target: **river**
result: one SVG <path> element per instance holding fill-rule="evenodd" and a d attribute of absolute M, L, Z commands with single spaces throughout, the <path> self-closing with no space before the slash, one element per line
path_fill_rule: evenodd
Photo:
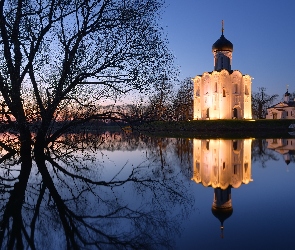
<path fill-rule="evenodd" d="M 16 215 L 1 231 L 1 243 L 3 249 L 8 248 L 11 237 L 18 237 L 25 248 L 48 249 L 64 249 L 68 247 L 80 249 L 291 249 L 295 244 L 295 138 L 277 139 L 226 139 L 160 138 L 136 134 L 114 133 L 107 132 L 102 134 L 67 134 L 53 143 L 48 150 L 47 167 L 55 187 L 61 199 L 56 199 L 51 190 L 44 187 L 42 177 L 36 167 L 32 169 L 21 210 L 12 212 Z M 13 201 L 17 199 L 17 178 L 21 171 L 15 158 L 6 160 L 1 166 L 1 222 L 8 218 L 8 212 L 14 209 Z M 22 220 L 20 228 L 14 229 L 13 222 Z M 2 157 L 6 154 L 2 148 Z"/>

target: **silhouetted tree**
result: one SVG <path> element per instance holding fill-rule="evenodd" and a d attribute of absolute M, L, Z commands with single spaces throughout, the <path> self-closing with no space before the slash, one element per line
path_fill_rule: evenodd
<path fill-rule="evenodd" d="M 290 97 L 290 101 L 295 101 L 295 90 L 294 92 L 290 94 L 289 99 Z"/>
<path fill-rule="evenodd" d="M 96 107 L 103 98 L 114 98 L 131 90 L 145 91 L 152 88 L 155 81 L 164 71 L 170 74 L 172 58 L 162 37 L 162 32 L 158 24 L 159 12 L 163 5 L 162 0 L 112 0 L 94 1 L 18 0 L 14 1 L 0 0 L 0 100 L 2 108 L 3 139 L 0 145 L 3 152 L 1 156 L 2 167 L 8 174 L 2 186 L 8 189 L 11 194 L 4 212 L 0 235 L 1 245 L 6 244 L 8 249 L 23 248 L 23 235 L 28 242 L 30 248 L 37 248 L 31 243 L 35 235 L 29 235 L 23 223 L 21 214 L 25 200 L 31 198 L 26 195 L 28 180 L 32 173 L 33 166 L 38 167 L 36 171 L 43 177 L 36 190 L 40 192 L 40 202 L 47 191 L 53 200 L 64 231 L 71 234 L 66 239 L 68 249 L 76 248 L 86 237 L 93 238 L 99 229 L 93 229 L 85 219 L 74 214 L 65 205 L 62 196 L 62 189 L 57 188 L 50 173 L 62 174 L 55 177 L 64 182 L 63 174 L 89 183 L 89 185 L 103 183 L 86 177 L 82 177 L 76 171 L 83 167 L 73 157 L 71 163 L 67 161 L 69 169 L 65 170 L 60 165 L 63 158 L 57 154 L 56 141 L 72 128 L 94 119 L 112 119 L 112 111 L 105 114 L 98 113 Z M 87 235 L 76 234 L 77 220 L 92 232 Z M 69 119 L 57 127 L 56 123 L 65 112 Z M 79 144 L 65 152 L 66 157 L 77 149 L 83 150 Z M 10 168 L 14 163 L 21 164 L 11 175 Z M 37 208 L 44 204 L 35 204 Z M 8 232 L 12 233 L 9 237 Z"/>
<path fill-rule="evenodd" d="M 170 108 L 171 106 L 171 99 L 173 91 L 173 87 L 169 79 L 165 76 L 163 76 L 163 77 L 157 80 L 156 84 L 155 93 L 150 96 L 144 116 L 145 120 L 169 120 L 172 115 Z"/>
<path fill-rule="evenodd" d="M 164 71 L 168 71 L 172 61 L 172 57 L 167 50 L 166 44 L 161 37 L 161 28 L 156 24 L 163 2 L 159 0 L 152 0 L 136 1 L 132 0 L 118 1 L 111 0 L 99 1 L 56 1 L 52 0 L 34 1 L 6 1 L 2 0 L 0 6 L 0 34 L 1 38 L 0 47 L 1 54 L 0 81 L 0 87 L 1 97 L 10 113 L 6 118 L 19 132 L 23 146 L 28 152 L 31 142 L 31 132 L 28 125 L 32 120 L 40 121 L 36 138 L 36 143 L 46 136 L 52 121 L 59 118 L 58 114 L 62 112 L 69 106 L 74 114 L 72 118 L 83 117 L 101 118 L 95 114 L 95 106 L 102 97 L 114 97 L 133 89 L 137 89 L 141 91 L 152 88 L 154 82 Z M 36 118 L 32 118 L 31 111 Z"/>
<path fill-rule="evenodd" d="M 261 119 L 265 118 L 267 110 L 267 109 L 274 101 L 278 96 L 277 94 L 273 95 L 269 95 L 266 93 L 265 92 L 266 89 L 262 87 L 260 89 L 259 87 L 259 92 L 253 92 L 252 95 L 252 112 L 253 116 L 259 119 Z"/>
<path fill-rule="evenodd" d="M 193 84 L 191 78 L 186 78 L 181 84 L 174 98 L 173 103 L 174 116 L 176 120 L 192 120 L 193 118 Z"/>

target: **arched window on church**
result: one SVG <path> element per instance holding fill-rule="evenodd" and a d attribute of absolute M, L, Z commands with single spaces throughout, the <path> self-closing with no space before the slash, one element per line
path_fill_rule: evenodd
<path fill-rule="evenodd" d="M 216 166 L 214 166 L 214 176 L 218 176 L 218 167 Z"/>
<path fill-rule="evenodd" d="M 196 162 L 196 172 L 199 173 L 200 173 L 200 163 L 198 162 Z"/>
<path fill-rule="evenodd" d="M 245 95 L 249 95 L 249 92 L 248 87 L 249 86 L 245 85 Z"/>
<path fill-rule="evenodd" d="M 217 92 L 217 82 L 215 82 L 215 92 Z"/>
<path fill-rule="evenodd" d="M 234 174 L 237 174 L 238 172 L 238 165 L 236 164 L 234 164 L 233 168 L 234 166 Z"/>
<path fill-rule="evenodd" d="M 205 95 L 208 94 L 208 87 L 209 85 L 207 81 L 205 81 L 203 91 L 204 89 L 204 93 Z"/>
<path fill-rule="evenodd" d="M 226 97 L 225 87 L 224 89 L 223 87 L 223 97 Z"/>
<path fill-rule="evenodd" d="M 238 84 L 234 84 L 234 93 L 238 93 Z"/>
<path fill-rule="evenodd" d="M 200 86 L 198 84 L 196 92 L 196 96 L 200 96 Z"/>
<path fill-rule="evenodd" d="M 244 163 L 244 167 L 245 173 L 247 172 L 248 168 L 248 163 Z"/>

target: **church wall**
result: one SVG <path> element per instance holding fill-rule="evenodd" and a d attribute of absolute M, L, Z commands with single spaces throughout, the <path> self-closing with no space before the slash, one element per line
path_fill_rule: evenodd
<path fill-rule="evenodd" d="M 210 119 L 214 119 L 216 116 L 216 119 L 219 119 L 220 98 L 220 86 L 218 74 L 216 71 L 213 71 L 210 75 L 210 80 L 211 90 L 212 96 L 211 94 L 212 101 L 211 99 L 210 113 Z"/>
<path fill-rule="evenodd" d="M 280 103 L 275 106 L 271 108 L 268 108 L 267 111 L 266 119 L 294 119 L 295 117 L 295 107 L 289 106 L 287 104 L 283 103 Z"/>
<path fill-rule="evenodd" d="M 231 85 L 231 112 L 232 110 L 231 118 L 239 119 L 243 118 L 243 107 L 244 109 L 242 98 L 242 93 L 243 89 L 242 82 L 242 75 L 239 71 L 235 71 L 230 75 Z M 235 110 L 236 108 L 236 112 Z"/>
<path fill-rule="evenodd" d="M 208 118 L 207 117 L 207 111 L 209 108 L 209 118 L 210 116 L 210 108 L 212 104 L 212 92 L 210 74 L 206 72 L 206 73 L 203 74 L 201 84 L 201 117 L 204 119 Z"/>
<path fill-rule="evenodd" d="M 220 75 L 220 82 L 222 87 L 222 91 L 226 93 L 222 94 L 222 100 L 220 110 L 220 119 L 231 119 L 232 117 L 232 108 L 231 110 L 232 104 L 232 89 L 230 76 L 228 71 L 227 70 L 223 70 L 219 73 Z"/>
<path fill-rule="evenodd" d="M 194 109 L 193 119 L 196 120 L 201 119 L 202 115 L 201 117 L 201 89 L 200 84 L 201 86 L 201 80 L 202 80 L 200 76 L 196 76 L 193 80 L 194 84 L 194 96 L 193 94 L 194 102 Z"/>
<path fill-rule="evenodd" d="M 244 112 L 243 117 L 245 119 L 252 119 L 252 108 L 251 99 L 252 87 L 251 76 L 247 75 L 244 75 L 243 77 L 242 84 L 243 88 L 243 92 L 242 97 L 243 97 L 242 101 L 244 105 L 243 114 Z"/>
<path fill-rule="evenodd" d="M 237 119 L 252 119 L 251 98 L 251 77 L 248 75 L 243 76 L 238 70 L 230 74 L 226 69 L 221 71 L 214 71 L 210 73 L 206 72 L 201 76 L 196 76 L 194 79 L 194 119 L 232 119 L 235 115 Z"/>

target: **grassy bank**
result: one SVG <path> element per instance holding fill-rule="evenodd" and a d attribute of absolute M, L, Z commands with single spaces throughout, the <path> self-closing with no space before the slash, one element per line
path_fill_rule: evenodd
<path fill-rule="evenodd" d="M 153 122 L 144 124 L 138 127 L 140 132 L 150 135 L 168 137 L 182 137 L 205 138 L 251 138 L 249 137 L 258 138 L 285 138 L 290 137 L 288 128 L 290 124 L 295 124 L 295 120 L 198 120 L 194 121 L 172 122 Z"/>

